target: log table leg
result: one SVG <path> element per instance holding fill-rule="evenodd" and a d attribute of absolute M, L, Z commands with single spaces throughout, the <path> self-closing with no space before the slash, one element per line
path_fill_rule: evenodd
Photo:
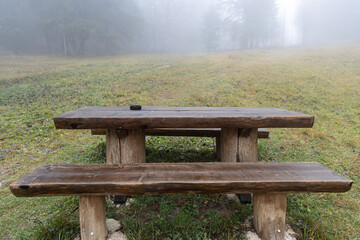
<path fill-rule="evenodd" d="M 106 145 L 107 151 L 106 160 L 107 164 L 117 164 L 124 163 L 122 164 L 144 163 L 146 162 L 145 157 L 145 134 L 144 130 L 140 129 L 117 129 L 119 130 L 111 129 L 106 129 Z M 116 195 L 114 198 L 114 204 L 125 203 L 127 196 Z"/>
<path fill-rule="evenodd" d="M 254 128 L 250 129 L 239 129 L 238 138 L 238 161 L 241 162 L 257 162 L 258 160 L 258 156 L 257 158 L 258 152 L 258 130 L 257 128 Z"/>
<path fill-rule="evenodd" d="M 248 129 L 228 128 L 222 128 L 220 138 L 221 145 L 220 152 L 221 152 L 220 157 L 222 162 L 256 162 L 257 160 L 258 149 L 257 148 L 258 132 L 257 128 Z M 251 203 L 251 194 L 238 194 L 239 199 L 243 203 Z"/>
<path fill-rule="evenodd" d="M 106 134 L 106 163 L 109 164 L 116 164 L 121 163 L 120 150 L 120 140 L 115 129 L 107 129 Z"/>
<path fill-rule="evenodd" d="M 254 226 L 257 233 L 260 238 L 266 240 L 281 240 L 285 239 L 285 222 L 287 198 L 287 193 L 255 193 L 254 196 L 253 210 L 254 214 Z"/>
<path fill-rule="evenodd" d="M 258 154 L 258 130 L 257 128 L 253 128 L 251 129 L 238 129 L 238 144 L 237 161 L 240 162 L 257 162 L 258 160 L 257 156 Z M 241 203 L 251 203 L 252 199 L 251 194 L 239 194 L 238 196 L 240 200 Z"/>
<path fill-rule="evenodd" d="M 79 201 L 80 228 L 81 232 L 81 239 L 96 240 L 105 240 L 107 236 L 107 230 L 105 214 L 105 198 L 102 196 L 80 196 Z"/>
<path fill-rule="evenodd" d="M 221 128 L 221 132 L 220 137 L 221 144 L 220 153 L 221 151 L 220 157 L 222 162 L 236 162 L 237 160 L 238 137 L 238 129 L 236 128 Z"/>
<path fill-rule="evenodd" d="M 218 136 L 216 138 L 216 156 L 218 160 L 221 160 L 221 138 L 222 137 Z"/>
<path fill-rule="evenodd" d="M 112 129 L 108 129 L 106 133 L 106 141 L 107 153 L 106 160 L 108 164 L 117 164 L 122 163 L 126 164 L 141 163 L 145 163 L 145 134 L 144 130 L 140 129 L 124 129 L 118 130 Z"/>
<path fill-rule="evenodd" d="M 257 158 L 258 150 L 257 146 L 258 134 L 258 128 L 247 129 L 227 128 L 222 128 L 220 136 L 220 146 L 221 144 L 220 150 L 221 154 L 220 155 L 222 162 L 257 162 Z"/>
<path fill-rule="evenodd" d="M 120 147 L 121 163 L 125 164 L 144 163 L 146 162 L 145 155 L 145 131 L 142 129 L 129 129 L 127 130 L 121 130 L 120 137 Z"/>

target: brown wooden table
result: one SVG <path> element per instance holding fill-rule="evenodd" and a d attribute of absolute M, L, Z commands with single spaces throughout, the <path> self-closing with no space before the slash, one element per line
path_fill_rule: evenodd
<path fill-rule="evenodd" d="M 221 142 L 221 161 L 226 162 L 257 162 L 257 128 L 309 128 L 313 126 L 314 120 L 313 116 L 291 111 L 275 108 L 264 107 L 260 108 L 250 107 L 144 107 L 140 110 L 132 110 L 128 107 L 84 107 L 54 117 L 55 125 L 57 129 L 106 129 L 107 163 L 112 164 L 124 163 L 126 164 L 146 162 L 145 155 L 145 129 L 162 128 L 221 128 L 221 132 L 220 136 Z"/>

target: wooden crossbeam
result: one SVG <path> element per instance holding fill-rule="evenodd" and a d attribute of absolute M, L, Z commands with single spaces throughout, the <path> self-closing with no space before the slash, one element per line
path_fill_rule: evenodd
<path fill-rule="evenodd" d="M 179 136 L 200 137 L 219 137 L 220 135 L 221 129 L 219 128 L 156 128 L 154 129 L 147 129 L 145 130 L 145 134 L 149 136 Z M 269 135 L 270 131 L 266 129 L 262 128 L 258 128 L 258 138 L 269 138 Z M 94 135 L 104 135 L 106 134 L 106 130 L 104 129 L 91 129 L 91 134 Z"/>

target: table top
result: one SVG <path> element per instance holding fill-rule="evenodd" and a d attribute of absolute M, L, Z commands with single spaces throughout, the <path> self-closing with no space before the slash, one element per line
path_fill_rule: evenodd
<path fill-rule="evenodd" d="M 55 125 L 57 129 L 114 129 L 119 128 L 130 129 L 143 128 L 141 129 L 154 128 L 222 128 L 226 127 L 243 128 L 309 128 L 313 126 L 314 120 L 313 116 L 283 109 L 267 107 L 144 107 L 140 110 L 132 110 L 128 107 L 85 107 L 70 111 L 62 114 L 53 118 Z"/>

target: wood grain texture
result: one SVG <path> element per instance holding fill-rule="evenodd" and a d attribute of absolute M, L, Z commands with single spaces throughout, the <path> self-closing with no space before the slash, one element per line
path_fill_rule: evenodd
<path fill-rule="evenodd" d="M 220 158 L 222 162 L 236 162 L 237 160 L 238 136 L 238 129 L 236 128 L 222 128 L 221 131 L 220 139 L 221 143 L 220 153 Z"/>
<path fill-rule="evenodd" d="M 42 165 L 27 175 L 19 179 L 9 186 L 14 195 L 19 197 L 73 195 L 144 195 L 153 195 L 175 193 L 201 193 L 205 194 L 220 193 L 297 192 L 345 192 L 351 188 L 352 181 L 340 175 L 318 163 L 308 162 L 264 163 L 260 162 L 254 163 L 226 163 L 217 162 L 213 163 L 147 163 L 130 165 L 126 164 L 116 165 L 97 164 L 91 165 Z"/>
<path fill-rule="evenodd" d="M 216 156 L 218 160 L 221 160 L 221 137 L 219 136 L 217 137 L 216 138 Z"/>
<path fill-rule="evenodd" d="M 144 130 L 140 129 L 131 129 L 127 130 L 121 130 L 127 134 L 123 134 L 120 138 L 120 147 L 121 163 L 124 164 L 144 163 L 146 162 L 145 155 L 145 137 Z"/>
<path fill-rule="evenodd" d="M 254 226 L 257 233 L 260 238 L 266 240 L 285 240 L 285 218 L 286 214 L 287 194 L 285 193 L 255 193 L 253 196 L 254 200 L 253 205 L 254 221 Z"/>
<path fill-rule="evenodd" d="M 116 133 L 115 129 L 107 129 L 106 131 L 105 129 L 106 137 L 106 162 L 109 164 L 117 164 L 121 163 L 120 148 L 120 138 L 119 138 L 117 133 Z"/>
<path fill-rule="evenodd" d="M 92 240 L 105 240 L 107 236 L 107 230 L 105 214 L 105 196 L 80 196 L 79 201 L 80 230 L 81 234 L 81 239 Z"/>
<path fill-rule="evenodd" d="M 145 129 L 145 135 L 152 136 L 179 136 L 200 137 L 220 137 L 221 129 L 219 128 L 156 128 L 154 129 Z M 269 138 L 269 135 L 270 131 L 266 129 L 262 128 L 258 129 L 258 138 Z M 94 135 L 105 135 L 106 133 L 106 129 L 91 129 L 91 134 Z"/>
<path fill-rule="evenodd" d="M 145 129 L 156 128 L 250 128 L 279 127 L 288 127 L 292 128 L 303 127 L 312 127 L 314 120 L 313 116 L 291 111 L 275 108 L 203 108 L 199 107 L 191 108 L 184 108 L 148 107 L 144 107 L 139 111 L 132 111 L 127 107 L 85 107 L 68 112 L 55 117 L 54 122 L 57 129 L 111 129 L 122 128 L 126 129 L 139 128 Z"/>
<path fill-rule="evenodd" d="M 254 128 L 252 129 L 238 129 L 238 144 L 237 153 L 238 151 L 237 160 L 239 162 L 257 162 L 258 160 L 258 129 Z"/>

